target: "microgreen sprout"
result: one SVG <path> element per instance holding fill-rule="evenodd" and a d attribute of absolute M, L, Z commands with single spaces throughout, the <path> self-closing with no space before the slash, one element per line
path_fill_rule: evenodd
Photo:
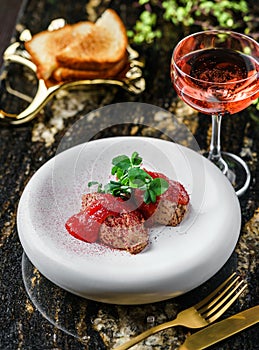
<path fill-rule="evenodd" d="M 128 36 L 131 41 L 136 44 L 141 44 L 145 43 L 149 44 L 153 43 L 155 39 L 160 39 L 164 35 L 162 22 L 159 18 L 173 25 L 172 30 L 173 32 L 176 26 L 191 30 L 191 26 L 199 27 L 203 30 L 210 29 L 228 28 L 231 29 L 246 27 L 246 30 L 250 30 L 251 23 L 256 20 L 252 14 L 248 15 L 249 11 L 248 1 L 244 0 L 237 1 L 225 0 L 212 1 L 208 0 L 136 0 L 132 3 L 139 8 L 140 14 L 131 30 L 128 31 Z"/>
<path fill-rule="evenodd" d="M 137 152 L 133 152 L 130 158 L 126 155 L 120 155 L 112 159 L 112 165 L 111 174 L 115 176 L 117 180 L 112 180 L 103 187 L 99 182 L 93 181 L 89 182 L 88 185 L 90 187 L 94 185 L 98 185 L 97 190 L 99 192 L 112 194 L 114 196 L 124 198 L 129 198 L 135 188 L 143 191 L 143 199 L 145 203 L 155 203 L 158 196 L 162 195 L 168 188 L 169 184 L 165 179 L 161 178 L 157 178 L 153 179 L 145 170 L 140 167 L 142 163 L 142 159 Z"/>

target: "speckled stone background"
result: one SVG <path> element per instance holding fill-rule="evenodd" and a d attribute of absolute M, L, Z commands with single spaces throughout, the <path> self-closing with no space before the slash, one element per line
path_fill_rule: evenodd
<path fill-rule="evenodd" d="M 7 350 L 21 349 L 26 350 L 79 350 L 83 349 L 96 350 L 112 349 L 136 334 L 155 324 L 170 320 L 181 310 L 195 303 L 203 297 L 233 271 L 237 271 L 248 283 L 248 289 L 225 315 L 230 315 L 259 303 L 259 247 L 259 186 L 258 182 L 259 166 L 258 158 L 259 144 L 259 123 L 250 116 L 251 108 L 232 118 L 225 118 L 222 127 L 222 148 L 242 156 L 251 168 L 252 180 L 249 190 L 240 200 L 242 215 L 242 229 L 239 241 L 234 252 L 223 268 L 205 284 L 183 296 L 160 303 L 137 306 L 126 306 L 108 305 L 81 299 L 63 291 L 48 281 L 34 268 L 23 254 L 23 250 L 18 238 L 16 224 L 16 215 L 18 202 L 24 188 L 31 177 L 41 165 L 54 156 L 60 141 L 68 128 L 87 113 L 97 108 L 111 103 L 130 101 L 143 102 L 159 106 L 171 112 L 192 131 L 201 149 L 206 151 L 209 142 L 210 128 L 210 118 L 198 115 L 180 102 L 172 88 L 169 77 L 169 65 L 172 49 L 181 36 L 181 33 L 171 33 L 164 27 L 165 36 L 163 41 L 137 49 L 146 62 L 143 72 L 146 82 L 146 91 L 138 96 L 133 96 L 126 92 L 112 87 L 106 88 L 101 87 L 92 91 L 77 91 L 61 94 L 51 101 L 32 122 L 19 126 L 0 125 L 0 226 L 1 230 L 0 243 L 0 279 L 0 349 Z M 66 18 L 71 23 L 87 18 L 94 20 L 109 6 L 116 9 L 129 29 L 136 19 L 137 11 L 129 1 L 91 0 L 62 1 L 48 0 L 42 1 L 28 0 L 24 5 L 17 24 L 14 41 L 24 28 L 29 28 L 33 34 L 46 28 L 51 20 L 58 17 Z M 96 129 L 96 125 L 100 125 L 99 132 L 93 138 L 98 138 L 116 135 L 141 135 L 165 138 L 172 127 L 172 121 L 170 117 L 150 121 L 147 116 L 136 115 L 131 124 L 114 126 L 103 130 L 101 126 L 104 121 L 97 118 L 89 118 L 89 132 Z M 182 327 L 176 327 L 153 336 L 134 348 L 148 350 L 154 349 L 161 350 L 176 349 L 192 331 Z M 225 350 L 259 350 L 259 336 L 258 325 L 210 348 Z M 14 64 L 5 68 L 8 80 L 23 93 L 30 94 L 35 90 L 35 83 L 31 75 L 24 69 Z M 1 107 L 11 112 L 17 112 L 25 107 L 26 103 L 8 95 L 1 89 Z M 149 127 L 155 123 L 156 128 Z"/>

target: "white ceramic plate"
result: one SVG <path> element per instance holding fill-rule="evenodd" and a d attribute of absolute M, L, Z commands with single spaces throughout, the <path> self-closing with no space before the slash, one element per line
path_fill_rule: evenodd
<path fill-rule="evenodd" d="M 226 177 L 209 161 L 194 151 L 174 143 L 153 138 L 137 137 L 114 137 L 90 142 L 76 146 L 59 154 L 42 166 L 29 181 L 20 200 L 17 219 L 20 240 L 27 255 L 31 261 L 45 277 L 64 289 L 81 296 L 98 301 L 121 304 L 134 304 L 156 302 L 180 295 L 198 286 L 216 273 L 230 257 L 239 237 L 241 218 L 239 203 L 234 191 Z M 88 244 L 69 235 L 64 226 L 67 219 L 80 210 L 82 194 L 89 191 L 87 185 L 88 181 L 95 180 L 105 183 L 109 181 L 112 158 L 120 154 L 130 154 L 134 151 L 138 151 L 144 160 L 144 167 L 162 172 L 183 184 L 190 195 L 190 205 L 189 213 L 178 227 L 158 227 L 150 232 L 150 245 L 138 255 L 131 255 L 127 252 L 114 250 L 96 244 Z"/>

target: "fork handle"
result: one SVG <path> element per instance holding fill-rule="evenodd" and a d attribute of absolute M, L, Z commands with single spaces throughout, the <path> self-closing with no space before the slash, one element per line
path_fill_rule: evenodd
<path fill-rule="evenodd" d="M 160 325 L 155 326 L 141 333 L 135 337 L 131 339 L 125 343 L 113 349 L 114 350 L 126 350 L 148 337 L 160 331 L 170 328 L 174 326 L 180 325 L 176 317 L 176 319 L 169 321 Z"/>

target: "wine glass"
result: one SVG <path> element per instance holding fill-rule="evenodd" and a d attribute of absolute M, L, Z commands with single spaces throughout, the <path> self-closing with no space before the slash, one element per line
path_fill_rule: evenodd
<path fill-rule="evenodd" d="M 250 182 L 250 172 L 248 167 L 244 161 L 236 155 L 226 152 L 221 152 L 220 138 L 221 122 L 223 116 L 232 115 L 248 107 L 259 95 L 259 44 L 251 38 L 245 35 L 231 31 L 219 30 L 208 30 L 190 35 L 181 40 L 176 46 L 172 54 L 171 71 L 171 78 L 176 91 L 179 97 L 190 106 L 198 111 L 212 116 L 212 134 L 208 158 L 221 169 L 223 173 L 227 176 L 233 185 L 238 196 L 242 195 L 248 187 Z"/>

